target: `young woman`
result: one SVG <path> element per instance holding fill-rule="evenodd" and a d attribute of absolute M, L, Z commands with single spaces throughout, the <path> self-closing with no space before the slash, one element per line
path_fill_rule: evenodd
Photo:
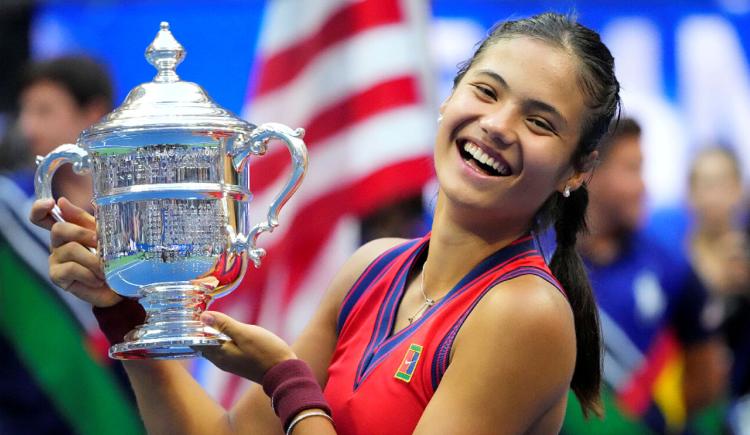
<path fill-rule="evenodd" d="M 619 85 L 615 77 L 613 57 L 594 32 L 561 15 L 546 14 L 498 25 L 459 72 L 451 96 L 441 105 L 435 149 L 435 165 L 440 187 L 431 234 L 417 240 L 379 239 L 360 248 L 338 273 L 314 318 L 292 347 L 262 328 L 240 323 L 216 311 L 203 314 L 202 320 L 226 333 L 234 340 L 216 349 L 203 349 L 204 356 L 223 369 L 263 384 L 247 393 L 229 413 L 216 404 L 178 363 L 167 361 L 130 361 L 125 363 L 146 425 L 151 433 L 278 433 L 282 429 L 298 434 L 367 433 L 522 433 L 543 434 L 559 432 L 569 388 L 574 389 L 586 411 L 596 411 L 600 376 L 599 326 L 590 286 L 574 249 L 577 233 L 583 228 L 587 197 L 584 181 L 596 158 L 596 145 L 619 109 Z M 53 224 L 48 215 L 52 202 L 37 202 L 30 216 L 35 223 L 52 229 L 51 277 L 56 283 L 94 304 L 102 318 L 127 311 L 127 305 L 102 282 L 99 261 L 84 247 L 94 245 L 94 218 L 60 199 L 60 206 L 69 223 Z M 557 230 L 557 248 L 549 268 L 544 261 L 533 232 L 551 225 Z"/>

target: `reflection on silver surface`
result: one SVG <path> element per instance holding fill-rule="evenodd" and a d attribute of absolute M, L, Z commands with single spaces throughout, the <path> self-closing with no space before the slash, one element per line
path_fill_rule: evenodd
<path fill-rule="evenodd" d="M 147 50 L 146 57 L 158 70 L 154 81 L 140 85 L 131 91 L 123 104 L 80 136 L 76 145 L 63 145 L 39 160 L 36 178 L 37 198 L 51 198 L 51 180 L 59 165 L 71 162 L 78 173 L 90 171 L 93 176 L 95 215 L 97 221 L 98 253 L 102 259 L 107 283 L 117 294 L 138 299 L 147 311 L 146 322 L 127 334 L 124 342 L 110 348 L 110 356 L 121 359 L 194 357 L 198 354 L 190 346 L 219 345 L 229 338 L 200 322 L 199 316 L 213 300 L 235 290 L 251 261 L 259 267 L 265 251 L 255 245 L 259 235 L 276 227 L 280 210 L 297 189 L 307 168 L 307 153 L 302 137 L 305 131 L 271 123 L 256 126 L 237 118 L 215 104 L 198 85 L 180 80 L 174 70 L 185 56 L 185 51 L 172 36 L 167 23 L 163 23 L 157 37 Z M 252 226 L 248 219 L 248 207 L 251 199 L 248 158 L 265 154 L 268 142 L 275 139 L 283 142 L 291 153 L 293 170 L 288 182 L 269 206 L 265 221 Z"/>
<path fill-rule="evenodd" d="M 199 182 L 223 182 L 223 176 L 220 172 L 220 147 L 189 147 L 176 144 L 168 145 L 154 145 L 146 147 L 140 147 L 120 153 L 100 154 L 94 161 L 94 175 L 95 189 L 101 197 L 106 195 L 113 189 L 139 185 L 167 183 Z M 229 182 L 234 181 L 230 178 Z"/>

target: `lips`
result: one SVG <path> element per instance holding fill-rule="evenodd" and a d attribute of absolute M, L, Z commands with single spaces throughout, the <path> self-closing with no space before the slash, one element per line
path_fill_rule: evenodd
<path fill-rule="evenodd" d="M 457 142 L 460 154 L 464 161 L 476 170 L 481 173 L 488 176 L 499 177 L 507 176 L 512 174 L 512 170 L 509 164 L 503 158 L 485 147 L 467 139 L 459 139 Z"/>

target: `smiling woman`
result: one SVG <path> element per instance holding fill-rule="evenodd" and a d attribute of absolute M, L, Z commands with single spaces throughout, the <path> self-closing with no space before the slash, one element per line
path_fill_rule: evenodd
<path fill-rule="evenodd" d="M 501 222 L 507 227 L 515 223 L 517 232 L 543 228 L 553 221 L 557 226 L 558 248 L 551 266 L 554 274 L 566 290 L 575 317 L 577 344 L 576 368 L 572 384 L 586 410 L 596 409 L 599 379 L 599 327 L 590 286 L 574 248 L 576 235 L 583 226 L 586 205 L 588 200 L 583 176 L 592 168 L 597 143 L 608 127 L 619 106 L 619 86 L 613 72 L 613 59 L 596 34 L 559 16 L 548 14 L 524 20 L 503 23 L 494 29 L 469 61 L 462 66 L 454 81 L 454 90 L 441 107 L 442 122 L 439 129 L 435 152 L 437 172 L 446 208 L 455 203 L 463 210 L 474 208 L 481 211 L 481 222 L 474 221 L 472 226 L 491 228 Z"/>
<path fill-rule="evenodd" d="M 562 15 L 546 14 L 498 25 L 457 74 L 452 93 L 441 106 L 435 146 L 435 167 L 440 185 L 432 232 L 417 240 L 381 239 L 360 248 L 337 274 L 311 323 L 291 347 L 270 332 L 256 326 L 242 324 L 220 313 L 204 313 L 202 320 L 233 338 L 220 347 L 202 349 L 204 356 L 223 369 L 264 385 L 253 389 L 229 412 L 217 406 L 179 364 L 162 361 L 128 361 L 126 366 L 146 424 L 151 433 L 278 433 L 280 428 L 297 434 L 366 433 L 516 433 L 539 434 L 558 433 L 564 415 L 568 389 L 573 388 L 586 412 L 597 410 L 600 369 L 599 325 L 591 289 L 575 249 L 577 235 L 583 228 L 588 199 L 584 182 L 596 158 L 596 147 L 619 108 L 619 89 L 612 56 L 595 32 Z M 52 227 L 54 246 L 49 268 L 54 279 L 74 282 L 79 297 L 98 302 L 109 289 L 85 287 L 84 280 L 98 265 L 85 247 L 95 225 L 91 217 L 62 200 L 60 207 L 69 223 Z M 545 262 L 535 235 L 552 224 L 557 232 L 557 248 L 550 265 Z M 49 228 L 51 203 L 36 202 L 31 220 Z M 98 313 L 125 313 L 127 302 L 99 307 Z"/>

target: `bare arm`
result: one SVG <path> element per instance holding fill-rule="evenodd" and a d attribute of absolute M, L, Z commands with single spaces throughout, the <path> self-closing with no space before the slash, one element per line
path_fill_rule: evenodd
<path fill-rule="evenodd" d="M 575 364 L 576 345 L 572 314 L 566 300 L 550 285 L 537 277 L 523 276 L 497 286 L 479 303 L 462 327 L 454 344 L 451 362 L 436 392 L 424 412 L 415 431 L 418 434 L 492 434 L 557 433 L 562 422 L 565 400 Z"/>

